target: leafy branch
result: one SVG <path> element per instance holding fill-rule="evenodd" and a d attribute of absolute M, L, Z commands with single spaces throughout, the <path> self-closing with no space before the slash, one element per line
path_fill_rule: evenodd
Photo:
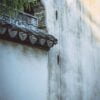
<path fill-rule="evenodd" d="M 12 8 L 13 9 L 18 9 L 19 10 L 23 9 L 24 4 L 26 6 L 24 7 L 30 8 L 30 3 L 29 5 L 30 2 L 34 5 L 32 6 L 36 5 L 38 0 L 0 0 L 0 4 L 1 3 L 7 6 Z"/>

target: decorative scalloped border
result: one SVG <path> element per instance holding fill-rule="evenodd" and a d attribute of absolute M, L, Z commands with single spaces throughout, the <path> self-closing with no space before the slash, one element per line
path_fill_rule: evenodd
<path fill-rule="evenodd" d="M 57 44 L 57 39 L 56 39 L 51 35 L 45 35 L 40 32 L 37 33 L 32 31 L 32 32 L 28 30 L 20 28 L 14 25 L 4 22 L 0 22 L 0 39 L 7 40 L 9 41 L 18 43 L 33 47 L 39 48 L 41 49 L 48 50 L 56 44 Z"/>

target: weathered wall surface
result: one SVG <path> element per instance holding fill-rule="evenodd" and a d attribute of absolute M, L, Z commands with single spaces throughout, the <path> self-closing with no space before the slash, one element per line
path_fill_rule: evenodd
<path fill-rule="evenodd" d="M 99 32 L 100 34 L 99 25 L 100 14 L 99 11 L 99 4 L 100 4 L 99 0 L 46 0 L 47 20 L 47 24 L 49 32 L 54 35 L 59 39 L 59 44 L 49 52 L 49 88 L 49 95 L 48 95 L 50 100 L 100 100 L 100 82 L 99 78 L 100 74 L 100 60 L 99 62 L 100 56 L 100 43 Z M 57 10 L 58 14 L 56 12 Z"/>
<path fill-rule="evenodd" d="M 48 72 L 47 63 L 48 61 L 47 56 L 47 52 L 42 51 L 40 50 L 27 47 L 18 44 L 14 44 L 10 42 L 5 42 L 0 40 L 0 100 L 47 100 L 48 78 Z"/>
<path fill-rule="evenodd" d="M 49 33 L 50 34 L 55 35 L 58 39 L 58 45 L 57 45 L 49 51 L 49 56 L 47 56 L 47 53 L 23 47 L 19 45 L 15 46 L 10 43 L 5 43 L 1 41 L 0 44 L 0 91 L 1 99 L 4 100 L 100 100 L 100 82 L 99 78 L 100 74 L 100 52 L 99 23 L 99 5 L 99 0 L 49 0 L 43 0 L 46 10 L 47 25 Z M 47 93 L 48 90 L 48 95 Z"/>

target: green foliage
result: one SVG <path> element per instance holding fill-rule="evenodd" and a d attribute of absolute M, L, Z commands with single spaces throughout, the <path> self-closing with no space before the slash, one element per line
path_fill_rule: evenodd
<path fill-rule="evenodd" d="M 23 13 L 24 7 L 30 9 L 30 6 L 35 6 L 38 2 L 38 0 L 0 0 L 0 16 L 4 16 L 4 14 L 8 15 L 9 16 L 14 16 L 12 17 L 16 16 L 16 15 L 18 11 L 22 11 Z M 31 2 L 32 5 L 30 5 Z"/>
<path fill-rule="evenodd" d="M 34 6 L 37 2 L 37 0 L 0 0 L 1 3 L 7 6 L 12 8 L 13 9 L 18 9 L 18 10 L 23 8 L 24 5 L 29 8 L 30 5 L 29 4 L 30 2 L 33 3 Z"/>

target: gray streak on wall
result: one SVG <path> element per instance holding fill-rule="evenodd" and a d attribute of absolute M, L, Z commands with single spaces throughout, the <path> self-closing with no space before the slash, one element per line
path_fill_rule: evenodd
<path fill-rule="evenodd" d="M 99 72 L 100 66 L 99 62 L 100 56 L 100 52 L 99 54 L 100 48 L 100 44 L 99 42 L 97 43 L 96 39 L 93 34 L 95 34 L 95 31 L 93 31 L 93 28 L 88 22 L 89 19 L 91 22 L 91 17 L 87 13 L 82 2 L 79 0 L 48 0 L 46 1 L 47 11 L 47 24 L 49 32 L 57 37 L 59 42 L 58 45 L 49 52 L 49 64 L 50 68 L 49 72 L 50 78 L 50 83 L 49 100 L 100 100 L 100 94 L 99 96 L 100 87 L 99 83 L 100 83 L 99 79 L 100 71 Z M 60 56 L 60 65 L 57 64 L 57 57 L 58 53 Z M 58 18 L 56 21 L 55 17 L 55 13 L 56 9 L 58 12 Z"/>

